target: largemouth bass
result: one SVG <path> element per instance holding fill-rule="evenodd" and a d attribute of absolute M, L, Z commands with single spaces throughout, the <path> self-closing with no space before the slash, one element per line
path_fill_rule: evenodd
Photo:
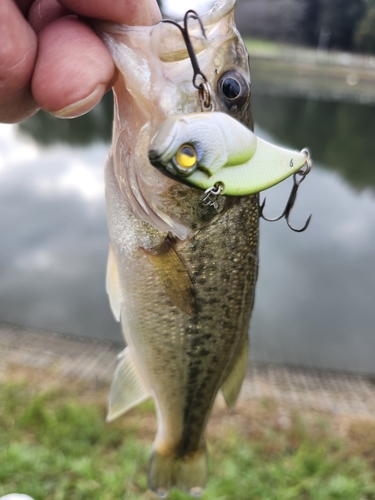
<path fill-rule="evenodd" d="M 154 398 L 158 420 L 158 429 L 149 465 L 149 487 L 163 498 L 172 487 L 177 487 L 199 497 L 206 484 L 207 466 L 204 432 L 217 392 L 221 389 L 229 409 L 235 404 L 246 370 L 249 348 L 248 332 L 258 270 L 258 235 L 259 207 L 257 194 L 245 197 L 220 196 L 216 206 L 202 204 L 202 191 L 168 178 L 150 164 L 148 154 L 150 142 L 161 122 L 169 117 L 200 112 L 201 106 L 197 91 L 192 84 L 192 69 L 185 43 L 179 30 L 171 24 L 161 23 L 151 27 L 130 27 L 102 23 L 98 29 L 121 74 L 114 88 L 115 110 L 112 147 L 106 169 L 106 199 L 111 248 L 108 262 L 107 287 L 113 312 L 121 322 L 127 346 L 120 360 L 111 389 L 108 420 L 112 420 L 148 397 Z M 189 20 L 189 34 L 201 69 L 206 76 L 211 90 L 212 110 L 230 114 L 248 128 L 253 129 L 250 101 L 250 78 L 248 54 L 232 19 L 236 0 L 220 0 L 202 19 L 206 37 L 197 21 Z M 240 87 L 237 97 L 227 96 L 227 88 L 234 79 Z"/>

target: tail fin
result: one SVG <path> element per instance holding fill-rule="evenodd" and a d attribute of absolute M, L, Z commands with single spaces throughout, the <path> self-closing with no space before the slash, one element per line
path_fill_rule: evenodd
<path fill-rule="evenodd" d="M 165 498 L 168 494 L 171 488 L 176 487 L 187 492 L 194 497 L 200 497 L 204 490 L 206 484 L 207 474 L 207 456 L 204 444 L 197 452 L 181 457 L 176 457 L 170 454 L 166 455 L 160 453 L 155 449 L 151 456 L 149 466 L 149 488 L 153 491 L 161 498 Z"/>

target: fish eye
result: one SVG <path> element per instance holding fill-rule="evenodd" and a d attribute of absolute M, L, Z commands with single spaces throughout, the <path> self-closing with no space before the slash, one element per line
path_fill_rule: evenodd
<path fill-rule="evenodd" d="M 189 144 L 183 144 L 178 150 L 174 158 L 174 164 L 178 171 L 186 175 L 190 174 L 196 168 L 197 162 L 197 154 L 193 146 Z"/>
<path fill-rule="evenodd" d="M 244 106 L 248 99 L 250 94 L 249 84 L 241 74 L 233 70 L 225 73 L 218 79 L 218 89 L 219 95 L 223 103 L 225 104 L 229 111 L 236 111 Z"/>

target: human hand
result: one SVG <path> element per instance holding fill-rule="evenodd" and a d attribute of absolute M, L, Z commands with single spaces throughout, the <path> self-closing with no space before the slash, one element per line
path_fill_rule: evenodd
<path fill-rule="evenodd" d="M 69 118 L 82 115 L 94 107 L 116 80 L 116 73 L 112 58 L 102 42 L 80 16 L 133 25 L 149 25 L 157 23 L 161 18 L 160 12 L 155 0 L 0 0 L 0 122 L 13 123 L 25 119 L 41 108 L 63 118 Z"/>

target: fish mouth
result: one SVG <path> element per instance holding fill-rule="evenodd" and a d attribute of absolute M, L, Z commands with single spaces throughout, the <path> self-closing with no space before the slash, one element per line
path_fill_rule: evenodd
<path fill-rule="evenodd" d="M 163 154 L 157 154 L 159 153 L 152 150 L 149 153 L 149 160 L 152 166 L 155 168 L 165 176 L 173 180 L 174 181 L 185 185 L 191 187 L 191 184 L 186 180 L 185 180 L 184 176 L 179 176 L 178 173 L 171 162 L 166 164 L 163 163 L 161 159 L 163 156 Z M 150 153 L 155 153 L 155 157 L 150 157 Z"/>
<path fill-rule="evenodd" d="M 163 156 L 163 153 L 156 149 L 149 149 L 148 154 L 149 162 L 155 166 L 157 166 L 158 163 L 159 164 Z"/>
<path fill-rule="evenodd" d="M 168 154 L 164 149 L 154 148 L 150 148 L 148 152 L 148 158 L 150 163 L 159 170 L 164 172 L 168 165 L 170 161 L 170 158 Z"/>
<path fill-rule="evenodd" d="M 166 120 L 160 127 L 152 138 L 149 145 L 148 156 L 150 163 L 157 167 L 164 166 L 169 162 L 174 155 L 176 147 L 175 140 L 178 133 L 178 126 L 175 120 Z"/>
<path fill-rule="evenodd" d="M 171 178 L 175 180 L 176 176 L 176 173 L 172 167 L 172 171 L 168 168 L 169 164 L 169 159 L 165 157 L 165 151 L 157 149 L 150 149 L 148 152 L 148 158 L 151 165 L 164 174 Z"/>

